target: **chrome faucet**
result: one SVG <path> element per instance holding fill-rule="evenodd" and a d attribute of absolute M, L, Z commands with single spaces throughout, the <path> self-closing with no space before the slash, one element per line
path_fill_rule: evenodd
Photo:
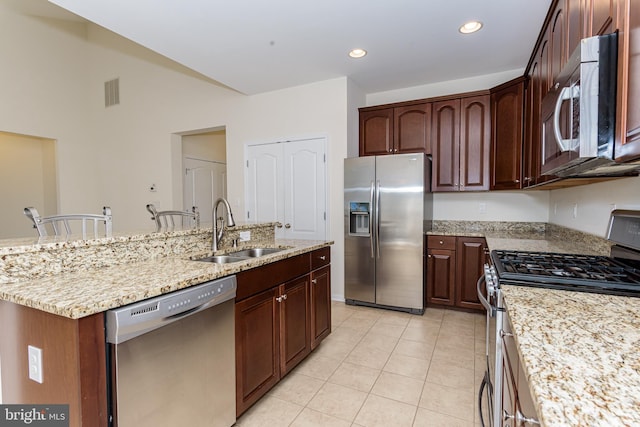
<path fill-rule="evenodd" d="M 220 203 L 222 203 L 225 205 L 227 218 L 227 226 L 231 227 L 235 226 L 235 221 L 234 221 L 230 206 L 227 200 L 223 198 L 219 198 L 215 203 L 212 214 L 213 223 L 212 242 L 212 251 L 215 253 L 218 249 L 218 245 L 223 235 L 225 228 L 225 221 L 223 217 L 220 217 L 221 222 L 221 226 L 219 231 L 217 225 L 218 219 L 217 210 Z"/>

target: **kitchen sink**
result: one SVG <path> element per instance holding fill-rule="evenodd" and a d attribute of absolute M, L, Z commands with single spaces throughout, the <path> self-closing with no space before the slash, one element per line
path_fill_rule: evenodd
<path fill-rule="evenodd" d="M 225 255 L 218 255 L 216 256 L 212 256 L 204 258 L 196 259 L 196 261 L 209 262 L 219 264 L 224 264 L 244 261 L 250 258 L 248 257 L 237 256 Z"/>
<path fill-rule="evenodd" d="M 282 251 L 284 249 L 278 248 L 253 248 L 251 249 L 247 249 L 234 252 L 230 253 L 229 256 L 248 257 L 253 258 L 262 256 Z"/>

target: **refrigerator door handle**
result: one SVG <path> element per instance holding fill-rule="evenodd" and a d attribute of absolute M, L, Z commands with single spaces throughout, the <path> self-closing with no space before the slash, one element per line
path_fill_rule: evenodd
<path fill-rule="evenodd" d="M 375 210 L 376 214 L 375 217 L 376 235 L 375 242 L 376 246 L 377 258 L 380 258 L 380 215 L 381 210 L 380 207 L 380 182 L 378 179 L 376 182 L 376 195 Z"/>
<path fill-rule="evenodd" d="M 373 225 L 373 221 L 375 221 L 374 197 L 375 189 L 375 185 L 373 179 L 370 184 L 370 213 L 369 228 L 370 246 L 370 250 L 371 258 L 375 258 L 374 245 L 374 239 L 375 241 L 374 233 L 375 231 Z"/>

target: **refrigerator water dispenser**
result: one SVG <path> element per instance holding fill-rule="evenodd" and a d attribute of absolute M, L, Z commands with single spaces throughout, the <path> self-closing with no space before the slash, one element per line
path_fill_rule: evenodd
<path fill-rule="evenodd" d="M 349 202 L 350 208 L 349 234 L 353 236 L 357 236 L 370 237 L 370 204 L 367 202 Z"/>

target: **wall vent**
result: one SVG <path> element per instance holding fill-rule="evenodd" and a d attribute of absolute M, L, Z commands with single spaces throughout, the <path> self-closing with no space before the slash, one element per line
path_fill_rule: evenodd
<path fill-rule="evenodd" d="M 119 78 L 118 78 L 105 82 L 104 86 L 105 88 L 105 107 L 108 107 L 119 104 Z"/>

